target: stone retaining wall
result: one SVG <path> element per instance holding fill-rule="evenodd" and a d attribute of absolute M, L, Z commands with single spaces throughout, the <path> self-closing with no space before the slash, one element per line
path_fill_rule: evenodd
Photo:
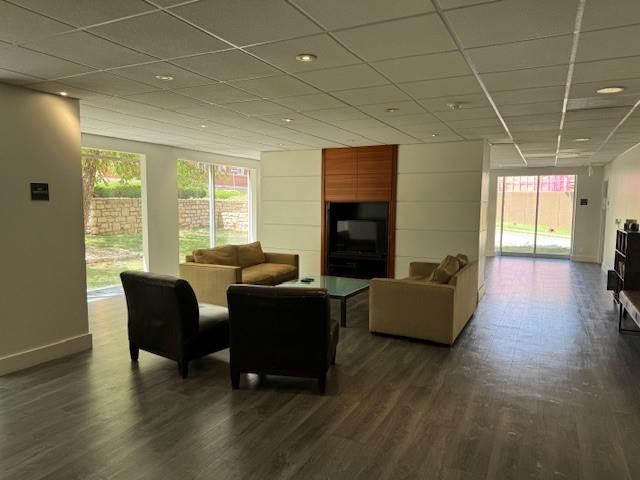
<path fill-rule="evenodd" d="M 142 229 L 141 198 L 93 198 L 88 224 L 85 230 L 86 234 L 99 235 L 128 234 L 140 233 Z M 248 213 L 246 201 L 224 200 L 217 200 L 216 226 L 222 229 L 243 231 L 248 229 Z M 209 226 L 209 199 L 178 199 L 179 222 L 181 227 L 192 228 L 200 228 Z"/>

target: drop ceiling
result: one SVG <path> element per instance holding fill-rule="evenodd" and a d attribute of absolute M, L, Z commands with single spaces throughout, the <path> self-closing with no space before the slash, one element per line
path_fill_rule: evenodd
<path fill-rule="evenodd" d="M 640 6 L 639 0 L 356 0 L 109 0 L 0 0 L 0 81 L 56 94 L 62 91 L 81 100 L 81 127 L 83 132 L 253 158 L 266 151 L 396 143 L 403 144 L 484 139 L 501 147 L 492 166 L 566 166 L 606 163 L 640 141 L 640 115 L 634 110 L 640 99 Z M 624 86 L 624 92 L 606 97 L 595 92 L 605 86 Z M 315 62 L 301 63 L 294 57 L 302 52 L 317 55 Z"/>

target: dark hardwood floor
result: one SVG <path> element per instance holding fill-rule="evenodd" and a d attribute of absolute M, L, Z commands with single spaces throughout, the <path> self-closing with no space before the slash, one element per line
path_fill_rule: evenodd
<path fill-rule="evenodd" d="M 562 261 L 503 258 L 489 262 L 487 293 L 477 312 L 453 348 L 368 334 L 366 295 L 352 300 L 348 327 L 342 331 L 336 367 L 330 373 L 326 396 L 317 395 L 314 382 L 281 378 L 243 378 L 240 390 L 231 391 L 228 372 L 228 350 L 193 363 L 189 380 L 180 379 L 175 363 L 141 351 L 139 365 L 131 364 L 127 353 L 125 308 L 122 296 L 89 304 L 94 350 L 0 379 L 0 479 L 80 479 L 316 479 L 405 479 L 640 479 L 640 336 L 618 334 L 616 315 L 599 266 Z"/>

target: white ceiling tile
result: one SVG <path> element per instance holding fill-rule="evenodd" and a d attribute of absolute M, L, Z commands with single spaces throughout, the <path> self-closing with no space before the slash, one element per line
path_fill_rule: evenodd
<path fill-rule="evenodd" d="M 409 100 L 407 95 L 394 85 L 380 86 L 346 90 L 334 92 L 334 95 L 349 104 L 356 106 L 387 102 L 391 102 Z"/>
<path fill-rule="evenodd" d="M 502 91 L 495 91 L 491 92 L 491 96 L 497 105 L 504 105 L 526 103 L 532 103 L 552 101 L 562 102 L 564 98 L 565 90 L 565 86 L 553 86 L 551 87 L 545 87 L 530 89 L 525 89 Z"/>
<path fill-rule="evenodd" d="M 281 98 L 274 100 L 277 103 L 296 111 L 308 111 L 324 109 L 339 108 L 344 106 L 344 103 L 333 97 L 323 93 L 315 94 L 298 96 Z"/>
<path fill-rule="evenodd" d="M 475 119 L 496 119 L 496 115 L 492 107 L 482 107 L 480 108 L 462 108 L 455 110 L 442 111 L 437 113 L 437 117 L 444 121 L 455 121 Z"/>
<path fill-rule="evenodd" d="M 156 87 L 145 84 L 114 75 L 107 72 L 97 72 L 79 76 L 67 78 L 61 81 L 65 84 L 84 89 L 110 95 L 121 96 L 153 91 Z"/>
<path fill-rule="evenodd" d="M 427 79 L 431 79 L 467 75 L 472 73 L 460 52 L 451 52 L 439 53 L 387 60 L 371 63 L 373 67 L 395 82 L 403 82 Z"/>
<path fill-rule="evenodd" d="M 179 94 L 198 99 L 206 102 L 222 104 L 250 100 L 257 100 L 258 97 L 238 89 L 230 85 L 221 83 L 204 85 L 174 90 Z"/>
<path fill-rule="evenodd" d="M 568 65 L 555 66 L 545 67 L 507 72 L 487 73 L 480 75 L 482 79 L 489 91 L 500 90 L 512 90 L 522 88 L 530 88 L 559 85 L 562 86 L 566 84 L 567 79 Z"/>
<path fill-rule="evenodd" d="M 151 61 L 153 58 L 149 56 L 118 45 L 85 32 L 79 31 L 52 37 L 47 39 L 28 43 L 27 47 L 46 53 L 98 68 L 106 68 L 122 66 Z"/>
<path fill-rule="evenodd" d="M 422 142 L 416 138 L 405 133 L 389 127 L 377 128 L 372 129 L 367 132 L 367 137 L 371 138 L 380 142 L 387 144 L 414 144 Z"/>
<path fill-rule="evenodd" d="M 308 35 L 321 32 L 320 28 L 290 5 L 283 1 L 245 0 L 241 1 L 233 0 L 204 0 L 174 8 L 172 12 L 233 43 L 237 46 L 241 46 Z"/>
<path fill-rule="evenodd" d="M 636 23 L 640 23 L 640 3 L 636 0 L 615 0 L 614 4 L 609 0 L 588 0 L 585 4 L 585 8 L 582 23 L 582 31 L 608 28 L 632 24 Z"/>
<path fill-rule="evenodd" d="M 406 0 L 399 2 L 391 2 L 387 0 L 326 0 L 322 1 L 312 0 L 293 0 L 296 4 L 327 28 L 331 30 L 415 15 L 434 11 L 433 5 L 429 2 L 421 0 Z"/>
<path fill-rule="evenodd" d="M 141 0 L 54 0 L 12 0 L 16 3 L 43 14 L 78 27 L 83 27 L 149 11 L 155 8 Z"/>
<path fill-rule="evenodd" d="M 365 105 L 360 108 L 363 111 L 367 113 L 383 120 L 390 119 L 394 117 L 425 113 L 424 107 L 413 101 L 395 101 L 369 105 Z M 396 109 L 397 111 L 390 112 L 386 111 L 389 109 Z"/>
<path fill-rule="evenodd" d="M 359 59 L 326 34 L 322 34 L 251 47 L 247 50 L 267 61 L 290 72 L 301 72 L 361 63 Z M 302 53 L 310 53 L 317 56 L 316 61 L 305 63 L 297 60 L 295 56 Z"/>
<path fill-rule="evenodd" d="M 230 81 L 229 83 L 264 98 L 276 98 L 308 94 L 319 93 L 316 89 L 288 75 L 258 78 L 256 79 L 238 80 Z"/>
<path fill-rule="evenodd" d="M 500 2 L 488 3 L 456 10 L 448 11 L 446 15 L 465 48 L 513 42 L 563 34 L 572 34 L 577 10 L 577 0 L 505 0 Z"/>
<path fill-rule="evenodd" d="M 405 56 L 454 50 L 456 46 L 439 17 L 435 14 L 421 16 L 375 24 L 336 32 L 335 35 L 351 49 L 367 61 L 388 59 L 397 57 L 401 55 Z"/>
<path fill-rule="evenodd" d="M 567 64 L 570 57 L 573 36 L 567 36 L 546 38 L 513 43 L 475 48 L 467 50 L 473 64 L 479 73 L 488 72 L 496 72 L 554 65 Z"/>
<path fill-rule="evenodd" d="M 0 82 L 17 85 L 21 85 L 33 83 L 39 81 L 40 79 L 36 77 L 15 72 L 8 70 L 0 69 Z"/>
<path fill-rule="evenodd" d="M 92 28 L 88 31 L 132 48 L 160 58 L 169 58 L 214 51 L 229 48 L 227 44 L 163 12 L 157 12 L 145 15 L 138 16 Z"/>
<path fill-rule="evenodd" d="M 606 80 L 632 78 L 640 78 L 640 56 L 613 59 L 579 63 L 574 63 L 573 83 L 579 83 L 593 82 Z"/>
<path fill-rule="evenodd" d="M 436 124 L 439 125 L 443 125 L 437 118 L 432 115 L 428 113 L 420 113 L 418 114 L 405 115 L 397 116 L 393 116 L 386 119 L 385 123 L 402 129 L 409 126 L 432 125 Z"/>
<path fill-rule="evenodd" d="M 298 74 L 298 77 L 308 82 L 325 91 L 332 91 L 352 88 L 382 85 L 389 83 L 385 78 L 368 65 L 363 64 L 306 72 Z"/>
<path fill-rule="evenodd" d="M 66 92 L 70 98 L 80 99 L 84 101 L 89 101 L 101 98 L 112 98 L 99 93 L 76 87 L 64 83 L 53 81 L 47 81 L 28 85 L 28 88 L 50 93 L 57 94 L 60 92 Z"/>
<path fill-rule="evenodd" d="M 277 75 L 281 73 L 279 70 L 250 55 L 239 50 L 231 50 L 229 51 L 200 55 L 174 60 L 171 62 L 201 74 L 222 81 L 252 78 L 266 76 Z"/>
<path fill-rule="evenodd" d="M 629 78 L 621 80 L 609 80 L 597 82 L 583 83 L 575 83 L 571 85 L 570 98 L 598 97 L 599 100 L 616 102 L 621 101 L 626 105 L 631 97 L 636 96 L 640 91 L 640 78 L 632 79 Z M 597 94 L 596 90 L 613 85 L 626 88 L 623 93 L 612 95 L 603 95 Z"/>
<path fill-rule="evenodd" d="M 366 118 L 367 116 L 359 110 L 351 107 L 341 107 L 343 108 L 325 109 L 316 111 L 304 112 L 307 116 L 330 123 L 335 121 L 359 119 Z"/>
<path fill-rule="evenodd" d="M 583 32 L 580 36 L 576 61 L 581 62 L 585 61 L 607 59 L 616 57 L 635 56 L 640 55 L 640 42 L 637 41 L 640 35 L 640 25 L 633 25 L 631 26 L 597 31 Z"/>
<path fill-rule="evenodd" d="M 449 104 L 454 103 L 460 105 L 461 109 L 474 108 L 490 106 L 488 100 L 484 94 L 470 94 L 468 95 L 454 95 L 428 99 L 420 99 L 419 103 L 427 108 L 430 112 L 450 111 L 450 107 Z"/>
<path fill-rule="evenodd" d="M 143 104 L 122 98 L 103 95 L 95 95 L 82 101 L 80 106 L 82 111 L 83 106 L 93 106 L 116 111 L 137 115 L 155 111 L 154 115 L 157 115 L 160 110 L 159 108 L 148 104 Z"/>
<path fill-rule="evenodd" d="M 247 115 L 265 115 L 282 113 L 284 114 L 290 112 L 290 109 L 266 100 L 256 100 L 247 102 L 231 103 L 226 105 L 227 107 Z"/>
<path fill-rule="evenodd" d="M 463 95 L 477 93 L 482 91 L 479 84 L 474 76 L 466 76 L 443 79 L 428 80 L 399 84 L 402 88 L 415 98 L 431 98 L 455 95 Z"/>
<path fill-rule="evenodd" d="M 3 1 L 0 4 L 0 39 L 7 42 L 18 43 L 23 43 L 27 41 L 49 36 L 70 30 L 72 27 L 66 25 L 41 15 L 29 11 L 22 8 Z"/>
<path fill-rule="evenodd" d="M 304 114 L 291 112 L 292 113 L 287 112 L 286 115 L 281 114 L 267 115 L 260 116 L 259 120 L 284 128 L 295 128 L 296 125 L 309 124 L 316 126 L 322 123 L 317 120 L 309 117 Z M 290 123 L 283 122 L 283 118 L 287 118 L 293 121 Z M 263 128 L 260 125 L 259 128 Z"/>
<path fill-rule="evenodd" d="M 93 70 L 89 67 L 80 65 L 44 54 L 19 47 L 0 48 L 0 68 L 44 79 L 51 79 L 69 75 L 84 73 Z"/>
<path fill-rule="evenodd" d="M 562 111 L 562 101 L 556 102 L 543 102 L 531 104 L 523 104 L 505 105 L 499 106 L 499 110 L 504 118 L 512 116 L 525 115 L 551 113 L 558 113 Z M 509 125 L 509 121 L 507 119 L 507 125 Z"/>
<path fill-rule="evenodd" d="M 174 89 L 206 84 L 214 82 L 210 79 L 165 62 L 156 62 L 130 67 L 119 68 L 109 71 L 119 76 L 149 84 L 162 89 Z M 170 76 L 174 79 L 170 81 L 156 79 L 157 75 L 164 76 Z"/>
<path fill-rule="evenodd" d="M 129 96 L 128 98 L 134 101 L 168 109 L 185 109 L 202 105 L 202 102 L 180 95 L 170 91 L 155 91 L 153 92 L 143 93 Z"/>
<path fill-rule="evenodd" d="M 492 0 L 438 0 L 441 8 L 446 10 L 449 9 L 466 7 L 477 4 L 486 3 Z M 503 0 L 494 0 L 492 1 L 499 2 Z"/>

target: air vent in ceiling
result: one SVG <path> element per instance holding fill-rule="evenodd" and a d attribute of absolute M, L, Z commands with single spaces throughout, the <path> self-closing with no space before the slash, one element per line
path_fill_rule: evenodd
<path fill-rule="evenodd" d="M 637 96 L 627 95 L 621 95 L 623 96 L 607 97 L 593 97 L 569 99 L 567 105 L 567 111 L 591 110 L 595 109 L 612 108 L 623 107 L 627 106 L 632 107 L 637 100 Z"/>

